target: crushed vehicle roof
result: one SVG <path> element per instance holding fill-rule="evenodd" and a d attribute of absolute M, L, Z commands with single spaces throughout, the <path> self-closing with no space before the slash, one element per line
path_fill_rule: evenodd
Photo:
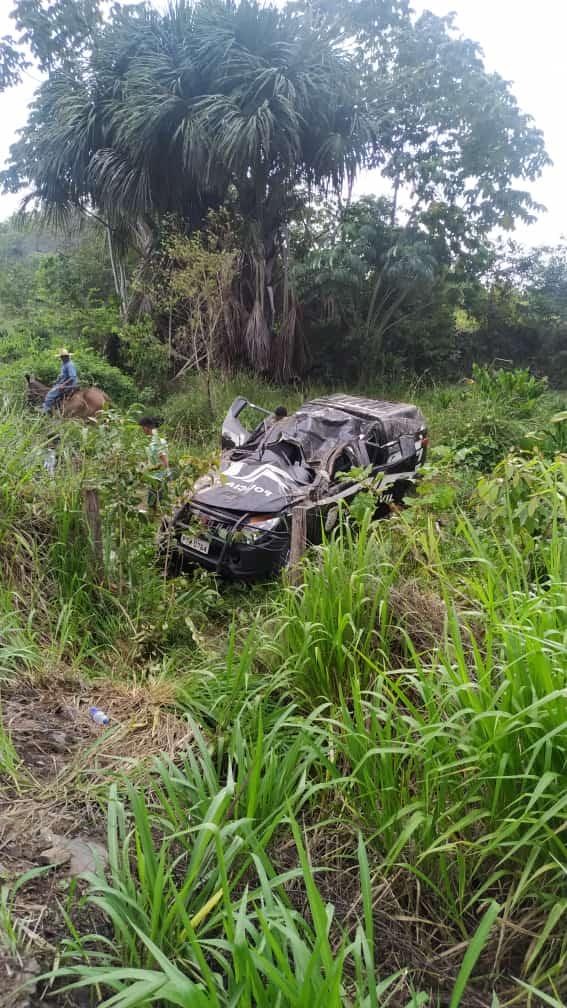
<path fill-rule="evenodd" d="M 341 394 L 334 394 L 313 400 L 312 404 L 325 406 L 351 414 L 368 421 L 378 422 L 381 426 L 387 441 L 393 440 L 401 435 L 413 433 L 426 426 L 425 418 L 419 408 L 411 404 L 391 402 Z"/>
<path fill-rule="evenodd" d="M 419 409 L 413 405 L 335 394 L 310 401 L 304 404 L 293 414 L 275 423 L 268 431 L 250 439 L 238 452 L 247 452 L 288 440 L 300 445 L 306 462 L 318 462 L 339 442 L 344 442 L 371 435 L 378 436 L 382 444 L 386 444 L 405 434 L 413 434 L 425 426 L 425 418 Z"/>
<path fill-rule="evenodd" d="M 208 486 L 199 486 L 192 498 L 197 505 L 243 511 L 274 512 L 305 496 L 316 479 L 316 474 L 343 445 L 358 445 L 355 464 L 367 464 L 368 458 L 363 446 L 366 440 L 386 445 L 403 435 L 416 434 L 425 427 L 425 418 L 415 406 L 343 395 L 332 395 L 307 402 L 291 415 L 275 422 L 266 430 L 260 429 L 242 445 L 231 450 Z"/>

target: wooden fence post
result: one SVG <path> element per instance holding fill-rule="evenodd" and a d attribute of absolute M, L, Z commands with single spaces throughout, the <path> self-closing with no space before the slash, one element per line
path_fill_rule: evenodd
<path fill-rule="evenodd" d="M 305 552 L 307 543 L 307 508 L 304 506 L 296 506 L 292 511 L 290 550 L 289 567 L 289 580 L 292 585 L 298 585 L 301 580 L 301 573 L 300 562 Z"/>
<path fill-rule="evenodd" d="M 85 514 L 93 551 L 95 574 L 102 579 L 104 574 L 102 527 L 100 508 L 100 499 L 98 490 L 94 488 L 84 488 L 84 494 Z"/>

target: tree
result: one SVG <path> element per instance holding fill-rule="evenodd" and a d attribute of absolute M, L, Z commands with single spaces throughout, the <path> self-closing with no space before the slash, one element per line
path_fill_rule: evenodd
<path fill-rule="evenodd" d="M 278 9 L 250 0 L 208 0 L 194 4 L 179 0 L 163 15 L 148 7 L 115 8 L 109 21 L 95 24 L 75 60 L 62 50 L 39 93 L 20 141 L 14 147 L 4 185 L 15 191 L 27 186 L 44 209 L 60 213 L 78 206 L 101 217 L 106 223 L 116 283 L 126 315 L 134 313 L 164 217 L 174 213 L 187 233 L 202 226 L 208 212 L 225 204 L 237 222 L 241 254 L 236 294 L 240 308 L 240 332 L 233 345 L 240 360 L 274 376 L 289 377 L 301 370 L 304 356 L 298 310 L 289 267 L 289 227 L 300 208 L 317 195 L 348 192 L 361 166 L 377 165 L 392 182 L 390 225 L 405 223 L 390 254 L 388 273 L 397 265 L 406 276 L 414 251 L 422 256 L 425 233 L 437 259 L 472 255 L 493 225 L 511 226 L 515 217 L 528 217 L 535 208 L 526 190 L 516 187 L 516 179 L 534 179 L 547 161 L 541 135 L 520 111 L 505 81 L 486 72 L 477 46 L 456 36 L 450 19 L 411 16 L 406 0 L 367 0 L 338 4 L 337 0 L 310 0 Z M 136 285 L 128 291 L 123 253 L 132 244 L 142 256 Z M 399 213 L 401 195 L 409 193 L 412 201 L 404 218 Z M 387 291 L 376 289 L 375 308 Z"/>
<path fill-rule="evenodd" d="M 385 369 L 386 364 L 411 371 L 430 368 L 436 355 L 438 372 L 442 372 L 448 353 L 453 349 L 455 297 L 448 279 L 448 261 L 437 258 L 434 243 L 424 231 L 391 224 L 391 204 L 385 199 L 364 198 L 335 211 L 326 205 L 307 225 L 309 233 L 307 239 L 298 226 L 294 231 L 297 282 L 304 306 L 306 327 L 313 345 L 317 366 L 321 367 L 323 355 L 328 355 L 324 371 L 330 376 L 348 373 L 353 379 Z"/>
<path fill-rule="evenodd" d="M 528 250 L 512 242 L 502 243 L 494 249 L 492 260 L 480 283 L 473 283 L 463 289 L 465 308 L 476 323 L 474 344 L 469 349 L 469 358 L 489 362 L 497 358 L 532 367 L 549 376 L 557 385 L 564 386 L 567 378 L 567 249 L 564 244 L 554 247 L 540 247 Z"/>
<path fill-rule="evenodd" d="M 534 203 L 525 184 L 534 181 L 549 162 L 542 135 L 529 116 L 521 111 L 507 81 L 485 69 L 479 44 L 459 36 L 453 15 L 439 17 L 427 11 L 417 18 L 409 15 L 407 3 L 384 0 L 353 0 L 339 4 L 337 0 L 306 0 L 320 16 L 341 27 L 356 52 L 369 110 L 373 113 L 380 139 L 369 161 L 392 185 L 392 221 L 408 219 L 412 225 L 421 221 L 449 244 L 454 256 L 472 253 L 495 225 L 511 231 L 515 220 L 530 221 L 541 207 Z"/>
<path fill-rule="evenodd" d="M 287 377 L 297 369 L 301 352 L 286 267 L 286 228 L 297 204 L 297 184 L 338 191 L 357 172 L 373 139 L 371 127 L 358 104 L 359 92 L 354 65 L 336 37 L 295 13 L 251 2 L 216 2 L 191 6 L 180 0 L 163 16 L 145 9 L 117 10 L 109 24 L 102 27 L 92 57 L 77 64 L 73 73 L 54 72 L 40 91 L 21 141 L 13 148 L 11 173 L 4 177 L 11 189 L 32 183 L 34 197 L 46 208 L 95 207 L 108 223 L 114 239 L 125 234 L 148 254 L 164 214 L 176 213 L 190 230 L 202 221 L 207 211 L 227 199 L 239 213 L 243 254 L 238 288 L 243 320 L 241 346 L 244 357 L 258 369 Z"/>
<path fill-rule="evenodd" d="M 100 0 L 15 0 L 12 16 L 18 33 L 16 41 L 12 36 L 4 37 L 0 42 L 0 92 L 20 82 L 22 71 L 30 65 L 29 60 L 30 55 L 40 70 L 47 71 L 59 66 L 67 66 L 76 60 L 77 56 L 92 40 L 94 32 L 101 22 L 101 9 Z"/>
<path fill-rule="evenodd" d="M 160 247 L 153 257 L 149 293 L 154 306 L 166 320 L 168 358 L 176 380 L 191 368 L 206 376 L 210 404 L 210 378 L 213 365 L 225 366 L 233 357 L 234 324 L 235 317 L 232 291 L 240 252 L 234 244 L 234 236 L 225 214 L 209 213 L 205 229 L 188 237 L 182 234 L 174 219 L 168 223 Z"/>
<path fill-rule="evenodd" d="M 0 92 L 18 83 L 21 78 L 21 72 L 25 65 L 25 61 L 23 55 L 18 48 L 14 40 L 11 36 L 5 36 L 0 41 Z"/>

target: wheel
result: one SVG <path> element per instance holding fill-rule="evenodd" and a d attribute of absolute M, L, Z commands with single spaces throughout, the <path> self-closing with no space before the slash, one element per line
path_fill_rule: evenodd
<path fill-rule="evenodd" d="M 407 498 L 412 498 L 416 496 L 417 492 L 415 482 L 411 480 L 400 480 L 394 484 L 393 493 L 395 503 L 400 506 L 403 506 Z"/>

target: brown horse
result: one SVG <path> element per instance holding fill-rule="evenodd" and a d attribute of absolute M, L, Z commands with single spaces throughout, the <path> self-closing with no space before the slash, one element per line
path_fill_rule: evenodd
<path fill-rule="evenodd" d="M 84 419 L 93 419 L 109 402 L 108 396 L 101 390 L 95 387 L 90 387 L 69 392 L 57 403 L 55 409 L 59 411 L 60 415 L 65 418 Z M 30 375 L 26 373 L 27 391 L 27 398 L 29 405 L 36 406 L 42 404 L 50 387 L 42 383 Z"/>

